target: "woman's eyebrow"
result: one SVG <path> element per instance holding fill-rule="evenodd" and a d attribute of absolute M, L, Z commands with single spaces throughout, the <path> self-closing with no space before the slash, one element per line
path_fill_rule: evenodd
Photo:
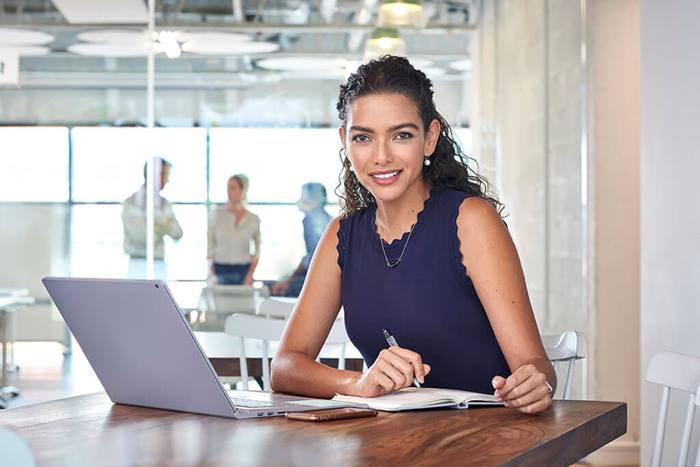
<path fill-rule="evenodd" d="M 418 126 L 412 123 L 401 123 L 403 124 L 396 125 L 389 128 L 389 132 L 392 132 L 406 127 L 411 128 L 417 131 L 419 130 Z"/>
<path fill-rule="evenodd" d="M 392 132 L 404 128 L 411 128 L 417 131 L 419 130 L 418 126 L 413 123 L 403 123 L 390 127 L 387 132 Z M 352 131 L 356 131 L 368 133 L 374 133 L 374 130 L 365 127 L 357 126 L 351 126 L 350 129 Z"/>
<path fill-rule="evenodd" d="M 374 133 L 374 131 L 372 129 L 364 127 L 358 126 L 351 126 L 350 129 L 352 131 L 356 131 L 370 133 Z"/>

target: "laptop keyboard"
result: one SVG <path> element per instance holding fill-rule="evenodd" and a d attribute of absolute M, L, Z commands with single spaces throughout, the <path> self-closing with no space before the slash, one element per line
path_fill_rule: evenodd
<path fill-rule="evenodd" d="M 230 400 L 231 399 L 235 406 L 239 407 L 248 408 L 269 408 L 273 406 L 273 403 L 269 401 L 258 400 L 246 398 L 236 397 L 229 395 Z"/>

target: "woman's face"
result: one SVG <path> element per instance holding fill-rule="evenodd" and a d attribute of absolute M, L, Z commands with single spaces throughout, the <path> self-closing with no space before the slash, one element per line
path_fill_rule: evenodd
<path fill-rule="evenodd" d="M 369 190 L 376 199 L 387 202 L 397 199 L 417 183 L 423 183 L 422 172 L 424 155 L 431 155 L 434 151 L 439 133 L 439 124 L 436 119 L 431 124 L 426 134 L 416 106 L 409 98 L 399 94 L 379 94 L 363 96 L 354 100 L 349 108 L 345 127 L 340 129 L 340 136 L 354 172 L 361 184 Z"/>
<path fill-rule="evenodd" d="M 244 195 L 242 187 L 239 181 L 235 178 L 231 178 L 228 182 L 227 192 L 229 201 L 234 204 L 239 204 L 243 201 Z"/>

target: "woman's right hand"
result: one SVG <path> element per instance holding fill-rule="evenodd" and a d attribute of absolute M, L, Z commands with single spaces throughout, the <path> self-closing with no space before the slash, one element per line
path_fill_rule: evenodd
<path fill-rule="evenodd" d="M 389 393 L 412 385 L 414 375 L 420 384 L 424 384 L 424 378 L 430 371 L 430 366 L 422 362 L 421 356 L 416 352 L 396 346 L 392 346 L 381 351 L 372 366 L 356 380 L 352 384 L 347 394 L 362 397 L 374 397 Z"/>

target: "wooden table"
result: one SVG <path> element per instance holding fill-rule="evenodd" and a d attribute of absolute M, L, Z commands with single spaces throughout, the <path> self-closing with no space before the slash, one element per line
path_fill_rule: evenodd
<path fill-rule="evenodd" d="M 387 465 L 523 465 L 542 466 L 569 465 L 625 433 L 627 408 L 625 403 L 609 402 L 556 401 L 552 410 L 541 416 L 527 416 L 505 408 L 487 408 L 463 410 L 438 410 L 397 413 L 380 413 L 379 417 L 323 423 L 289 421 L 281 417 L 243 421 L 112 404 L 104 393 L 99 393 L 8 410 L 0 412 L 0 425 L 14 430 L 29 443 L 39 466 L 124 465 L 248 465 L 252 466 Z"/>

